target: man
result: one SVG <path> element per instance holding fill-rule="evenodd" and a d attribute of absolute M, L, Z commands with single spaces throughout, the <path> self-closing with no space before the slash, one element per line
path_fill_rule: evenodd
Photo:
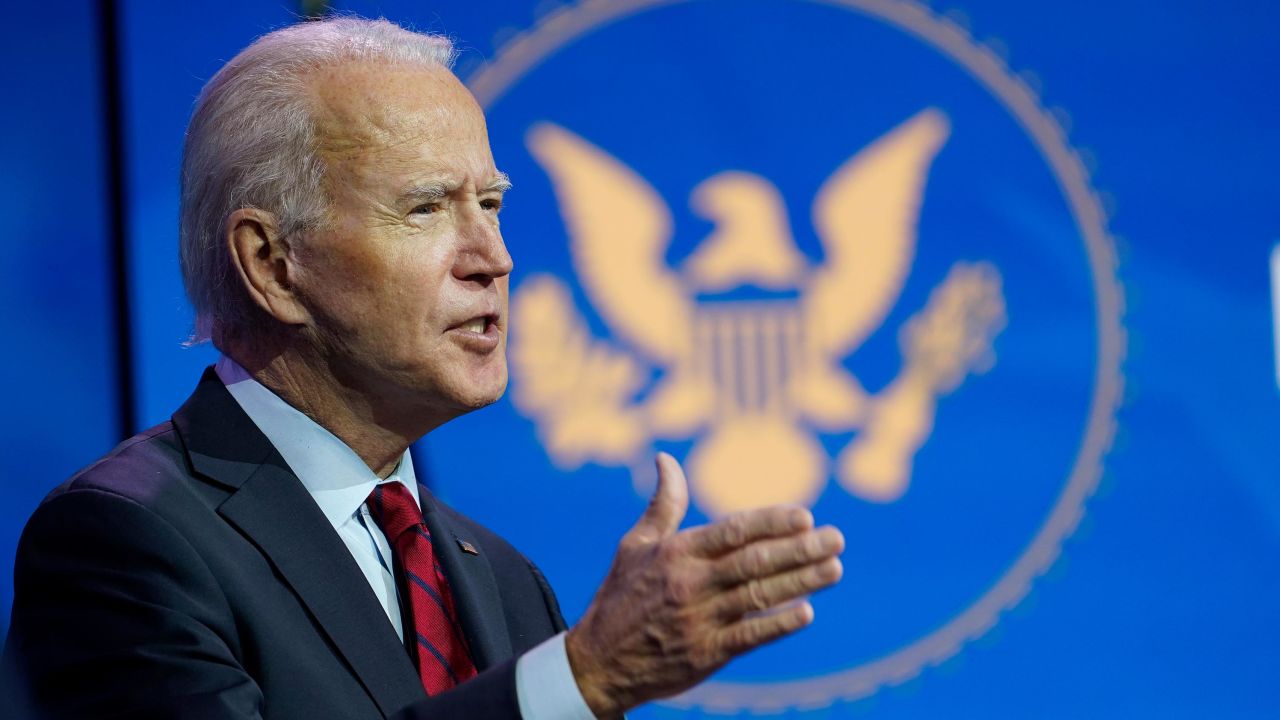
<path fill-rule="evenodd" d="M 41 711 L 53 716 L 345 718 L 615 717 L 638 704 L 687 689 L 734 656 L 809 624 L 813 609 L 800 598 L 838 580 L 843 539 L 799 508 L 769 508 L 679 533 L 687 502 L 685 479 L 673 458 L 659 456 L 659 485 L 649 507 L 620 545 L 612 569 L 580 623 L 566 631 L 553 595 L 536 568 L 499 538 L 440 503 L 415 482 L 408 447 L 443 422 L 498 400 L 506 385 L 507 280 L 513 264 L 499 233 L 498 214 L 509 182 L 493 163 L 481 110 L 449 70 L 449 43 L 379 22 L 343 18 L 285 28 L 259 39 L 210 80 L 196 105 L 184 153 L 180 241 L 184 279 L 197 313 L 197 330 L 225 354 L 171 421 L 133 438 L 53 492 L 30 520 L 19 549 L 12 631 L 7 646 Z"/>

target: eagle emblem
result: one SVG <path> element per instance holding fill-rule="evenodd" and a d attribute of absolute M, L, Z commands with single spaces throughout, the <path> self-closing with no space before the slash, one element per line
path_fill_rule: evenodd
<path fill-rule="evenodd" d="M 657 440 L 693 440 L 687 459 L 693 500 L 708 517 L 773 503 L 813 504 L 833 476 L 847 492 L 868 502 L 893 502 L 909 489 L 913 459 L 932 431 L 938 402 L 973 373 L 983 373 L 995 363 L 994 340 L 1007 322 L 1000 274 L 991 263 L 957 261 L 919 309 L 897 330 L 902 363 L 894 379 L 873 393 L 844 365 L 898 304 L 915 257 L 918 219 L 930 168 L 950 134 L 949 120 L 934 107 L 914 115 L 848 159 L 824 182 L 812 205 L 812 222 L 825 256 L 815 264 L 796 248 L 783 196 L 767 179 L 747 172 L 723 171 L 700 183 L 690 195 L 691 208 L 715 227 L 677 269 L 665 260 L 674 230 L 671 213 L 653 187 L 623 163 L 562 127 L 543 123 L 527 132 L 527 147 L 552 182 L 566 227 L 573 267 L 584 294 L 615 340 L 595 338 L 565 282 L 550 274 L 531 276 L 513 294 L 511 355 L 516 409 L 534 421 L 550 459 L 565 470 L 587 463 L 636 467 Z M 744 286 L 773 292 L 764 300 L 718 299 Z M 833 457 L 819 439 L 819 434 L 854 434 Z"/>

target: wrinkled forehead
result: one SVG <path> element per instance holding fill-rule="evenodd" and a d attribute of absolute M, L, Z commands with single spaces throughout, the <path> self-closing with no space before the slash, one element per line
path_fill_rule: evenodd
<path fill-rule="evenodd" d="M 402 154 L 427 145 L 439 151 L 452 147 L 476 154 L 482 145 L 486 157 L 488 152 L 487 137 L 483 115 L 469 91 L 446 68 L 366 62 L 354 62 L 318 69 L 310 80 L 315 105 L 316 131 L 321 153 L 329 160 L 361 162 L 381 156 Z"/>

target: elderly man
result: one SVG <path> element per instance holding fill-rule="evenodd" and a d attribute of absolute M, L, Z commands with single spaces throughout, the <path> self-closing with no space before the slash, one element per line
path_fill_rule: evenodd
<path fill-rule="evenodd" d="M 536 568 L 501 539 L 439 502 L 415 481 L 408 447 L 446 421 L 499 399 L 506 385 L 507 277 L 513 267 L 497 221 L 509 180 L 493 164 L 481 109 L 448 69 L 453 51 L 444 39 L 407 32 L 387 22 L 342 18 L 281 29 L 256 41 L 211 79 L 197 103 L 183 156 L 181 263 L 200 334 L 225 355 L 170 421 L 129 440 L 51 494 L 32 517 L 20 545 L 9 652 L 41 712 L 54 716 L 349 718 L 615 717 L 635 705 L 687 689 L 736 655 L 809 624 L 813 609 L 800 598 L 838 580 L 843 539 L 799 508 L 766 508 L 679 532 L 688 499 L 682 471 L 672 457 L 658 457 L 659 485 L 648 509 L 622 540 L 612 568 L 582 620 L 566 632 L 552 592 Z"/>

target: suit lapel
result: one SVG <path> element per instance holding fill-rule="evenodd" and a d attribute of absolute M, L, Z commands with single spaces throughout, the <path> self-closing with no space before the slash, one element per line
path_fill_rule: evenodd
<path fill-rule="evenodd" d="M 497 582 L 485 553 L 477 538 L 438 509 L 436 500 L 424 486 L 418 485 L 424 519 L 433 538 L 433 547 L 449 582 L 459 616 L 459 621 L 465 633 L 477 668 L 482 671 L 511 657 L 512 650 Z M 462 542 L 476 552 L 464 552 Z"/>
<path fill-rule="evenodd" d="M 209 369 L 194 395 L 173 418 L 195 471 L 233 491 L 217 512 L 250 539 L 273 564 L 385 716 L 425 696 L 419 678 L 391 624 L 348 550 L 295 475 Z"/>

